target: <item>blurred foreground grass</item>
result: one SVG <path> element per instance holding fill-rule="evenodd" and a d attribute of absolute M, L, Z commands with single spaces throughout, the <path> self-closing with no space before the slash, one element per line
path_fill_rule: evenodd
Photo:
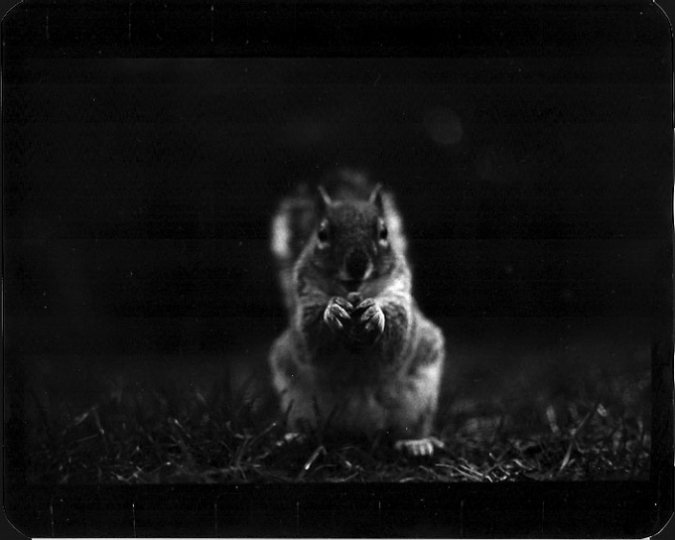
<path fill-rule="evenodd" d="M 315 431 L 302 440 L 289 439 L 270 390 L 264 362 L 268 341 L 261 339 L 258 349 L 242 351 L 238 361 L 225 362 L 221 357 L 130 358 L 126 359 L 56 358 L 34 361 L 27 400 L 28 481 L 39 483 L 118 483 L 315 482 L 371 481 L 382 482 L 432 481 L 593 480 L 648 479 L 650 451 L 650 375 L 648 346 L 628 331 L 611 330 L 604 342 L 597 339 L 598 329 L 589 329 L 586 338 L 575 330 L 562 338 L 548 335 L 541 326 L 526 336 L 509 327 L 501 340 L 488 328 L 490 343 L 478 332 L 464 342 L 449 336 L 451 351 L 435 433 L 446 445 L 432 458 L 408 458 L 398 454 L 383 440 L 334 441 Z M 468 335 L 468 330 L 459 328 L 459 334 Z"/>
<path fill-rule="evenodd" d="M 581 401 L 539 403 L 527 411 L 492 404 L 484 411 L 453 406 L 439 414 L 437 435 L 446 445 L 433 458 L 417 459 L 400 456 L 384 440 L 332 441 L 319 432 L 310 433 L 304 440 L 288 440 L 283 418 L 275 416 L 271 398 L 248 399 L 250 387 L 244 385 L 239 392 L 231 393 L 224 384 L 214 384 L 209 393 L 196 388 L 161 387 L 148 391 L 132 385 L 117 389 L 86 410 L 74 410 L 66 403 L 48 409 L 38 405 L 38 421 L 32 426 L 28 481 L 42 483 L 195 483 L 267 481 L 371 481 L 394 482 L 417 481 L 498 481 L 528 479 L 546 480 L 645 479 L 649 472 L 650 435 L 646 418 L 630 415 L 616 403 Z M 33 393 L 36 406 L 40 399 Z"/>

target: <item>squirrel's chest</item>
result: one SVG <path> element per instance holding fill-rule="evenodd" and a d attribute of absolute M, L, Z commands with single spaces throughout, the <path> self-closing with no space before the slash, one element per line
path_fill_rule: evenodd
<path fill-rule="evenodd" d="M 350 388 L 363 384 L 367 384 L 375 382 L 382 377 L 383 368 L 388 362 L 382 355 L 381 351 L 376 348 L 351 348 L 339 345 L 323 347 L 316 351 L 313 364 L 318 368 L 317 373 L 333 386 L 344 386 Z"/>

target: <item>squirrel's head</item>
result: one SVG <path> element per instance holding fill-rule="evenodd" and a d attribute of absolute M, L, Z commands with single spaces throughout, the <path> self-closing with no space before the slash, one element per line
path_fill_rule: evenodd
<path fill-rule="evenodd" d="M 319 187 L 320 196 L 318 222 L 313 243 L 314 263 L 350 290 L 356 290 L 362 283 L 390 272 L 395 262 L 395 256 L 390 243 L 389 232 L 385 221 L 380 184 L 373 189 L 367 200 L 351 199 L 334 201 L 323 188 Z"/>

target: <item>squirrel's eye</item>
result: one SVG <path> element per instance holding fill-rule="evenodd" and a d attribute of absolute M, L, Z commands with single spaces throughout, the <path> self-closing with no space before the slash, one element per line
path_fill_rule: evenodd
<path fill-rule="evenodd" d="M 381 225 L 379 235 L 380 240 L 384 240 L 383 241 L 387 240 L 388 236 L 388 230 L 385 224 L 381 222 Z"/>
<path fill-rule="evenodd" d="M 326 243 L 328 240 L 328 235 L 327 226 L 325 222 L 323 222 L 320 226 L 317 233 L 317 237 L 320 243 Z"/>

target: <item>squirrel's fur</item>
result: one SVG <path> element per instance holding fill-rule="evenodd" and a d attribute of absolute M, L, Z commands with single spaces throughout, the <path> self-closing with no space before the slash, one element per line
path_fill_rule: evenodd
<path fill-rule="evenodd" d="M 324 180 L 315 196 L 305 187 L 282 201 L 272 221 L 272 251 L 278 265 L 280 283 L 289 321 L 288 329 L 273 343 L 270 356 L 273 383 L 280 397 L 283 412 L 288 412 L 290 424 L 296 429 L 321 423 L 336 433 L 372 436 L 382 432 L 399 441 L 398 445 L 416 454 L 430 454 L 434 449 L 428 439 L 436 410 L 445 353 L 442 331 L 421 313 L 412 295 L 412 278 L 400 216 L 391 193 L 371 184 L 361 172 L 341 169 Z"/>

